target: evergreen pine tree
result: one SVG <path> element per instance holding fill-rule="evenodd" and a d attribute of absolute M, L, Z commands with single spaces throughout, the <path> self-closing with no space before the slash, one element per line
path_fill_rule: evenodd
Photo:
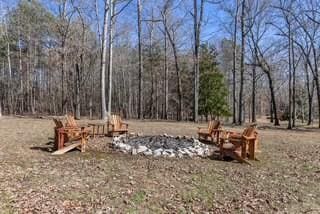
<path fill-rule="evenodd" d="M 201 45 L 200 70 L 200 90 L 199 109 L 199 113 L 206 116 L 206 119 L 210 115 L 216 118 L 222 116 L 230 116 L 229 108 L 227 100 L 228 91 L 224 80 L 224 76 L 219 70 L 216 60 L 217 55 L 214 47 L 207 45 Z"/>

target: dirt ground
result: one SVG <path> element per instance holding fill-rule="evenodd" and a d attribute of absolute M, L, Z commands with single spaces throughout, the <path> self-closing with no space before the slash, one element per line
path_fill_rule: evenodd
<path fill-rule="evenodd" d="M 54 125 L 51 119 L 42 119 L 2 117 L 0 123 L 0 213 L 320 213 L 320 130 L 302 127 L 296 130 L 288 131 L 283 128 L 275 128 L 259 124 L 260 148 L 262 152 L 258 154 L 259 161 L 252 162 L 252 166 L 213 159 L 189 158 L 182 159 L 174 158 L 156 158 L 126 155 L 113 151 L 109 148 L 110 138 L 100 138 L 90 141 L 90 147 L 88 152 L 84 153 L 73 151 L 59 157 L 50 155 Z M 138 121 L 128 121 L 131 132 L 141 132 L 148 134 L 196 135 L 197 124 L 190 123 Z M 227 126 L 226 129 L 234 129 Z M 234 130 L 243 129 L 238 127 Z"/>

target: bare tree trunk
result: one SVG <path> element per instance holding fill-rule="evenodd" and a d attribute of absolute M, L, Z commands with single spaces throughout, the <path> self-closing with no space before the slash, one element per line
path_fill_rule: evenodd
<path fill-rule="evenodd" d="M 200 0 L 200 16 L 198 21 L 198 11 L 197 0 L 193 0 L 194 6 L 194 11 L 193 15 L 194 21 L 194 105 L 193 114 L 194 114 L 193 118 L 194 122 L 198 122 L 199 94 L 199 78 L 200 74 L 199 67 L 199 57 L 200 37 L 202 20 L 203 16 L 204 4 L 204 0 Z"/>
<path fill-rule="evenodd" d="M 20 81 L 20 114 L 23 114 L 24 110 L 24 83 L 23 79 L 22 64 L 22 53 L 20 33 L 20 24 L 19 22 L 18 31 L 18 38 L 19 54 L 19 65 Z"/>
<path fill-rule="evenodd" d="M 109 0 L 110 15 L 109 22 L 109 55 L 108 74 L 108 115 L 111 115 L 112 113 L 112 85 L 113 67 L 113 36 L 114 18 L 115 18 L 114 15 L 115 4 L 114 0 Z"/>
<path fill-rule="evenodd" d="M 251 113 L 252 111 L 251 120 L 252 122 L 256 122 L 256 66 L 254 65 L 252 69 L 252 95 L 251 102 L 252 100 L 251 106 L 252 110 Z M 255 61 L 257 60 L 254 60 L 254 64 L 256 63 Z"/>
<path fill-rule="evenodd" d="M 306 84 L 308 99 L 308 120 L 307 125 L 311 125 L 312 121 L 312 111 L 313 95 L 313 89 L 314 87 L 313 80 L 311 84 L 312 86 L 312 88 L 310 88 L 310 81 L 308 68 L 308 64 L 309 63 L 305 62 L 305 70 L 306 80 Z"/>
<path fill-rule="evenodd" d="M 182 120 L 183 116 L 183 112 L 182 95 L 182 88 L 181 73 L 179 65 L 178 55 L 177 50 L 176 44 L 173 37 L 172 37 L 167 26 L 165 26 L 165 29 L 167 33 L 168 38 L 172 47 L 173 52 L 174 56 L 175 67 L 177 78 L 177 86 L 178 102 L 177 115 L 177 119 L 178 121 Z"/>
<path fill-rule="evenodd" d="M 77 8 L 82 25 L 81 42 L 80 49 L 80 66 L 79 63 L 76 63 L 76 96 L 75 117 L 76 119 L 80 119 L 81 115 L 81 95 L 80 97 L 81 89 L 81 83 L 82 85 L 81 77 L 84 73 L 84 55 L 85 37 L 85 22 L 83 18 L 83 16 L 79 8 Z"/>
<path fill-rule="evenodd" d="M 317 96 L 318 102 L 318 117 L 320 117 L 320 89 L 319 78 L 317 75 L 315 78 L 315 83 Z M 318 122 L 318 126 L 320 129 L 320 118 Z"/>
<path fill-rule="evenodd" d="M 182 100 L 182 88 L 181 77 L 181 73 L 178 62 L 178 58 L 177 51 L 175 45 L 175 43 L 172 43 L 173 51 L 174 52 L 175 66 L 177 78 L 177 84 L 178 102 L 178 110 L 177 119 L 178 121 L 182 120 L 183 116 L 182 111 L 183 113 Z"/>
<path fill-rule="evenodd" d="M 236 66 L 237 48 L 237 22 L 239 6 L 238 5 L 238 0 L 236 2 L 236 11 L 234 19 L 234 24 L 233 41 L 233 62 L 232 79 L 232 87 L 233 107 L 232 105 L 233 111 L 233 124 L 236 124 Z"/>
<path fill-rule="evenodd" d="M 151 93 L 150 100 L 151 98 L 150 107 L 150 116 L 151 118 L 155 118 L 156 113 L 155 110 L 156 109 L 155 104 L 156 106 L 155 99 L 155 93 L 156 81 L 154 68 L 153 63 L 153 36 L 154 26 L 153 22 L 154 18 L 153 10 L 152 9 L 151 26 L 150 33 L 149 48 L 150 64 L 151 82 Z"/>
<path fill-rule="evenodd" d="M 168 120 L 168 71 L 167 54 L 167 35 L 165 31 L 164 36 L 164 84 L 165 89 L 164 92 L 165 99 L 164 108 L 164 119 Z M 165 10 L 163 16 L 163 20 L 165 27 L 167 24 L 167 13 Z"/>
<path fill-rule="evenodd" d="M 239 101 L 239 105 L 238 120 L 238 124 L 241 125 L 243 120 L 242 118 L 243 110 L 243 97 L 244 73 L 245 67 L 244 69 L 245 51 L 245 14 L 246 0 L 242 0 L 241 22 L 241 50 L 240 69 L 240 82 Z"/>
<path fill-rule="evenodd" d="M 9 74 L 8 87 L 8 98 L 7 103 L 8 101 L 8 106 L 9 114 L 12 114 L 13 112 L 13 101 L 12 82 L 12 71 L 11 58 L 10 41 L 9 43 L 8 27 L 6 23 L 5 25 L 5 35 L 7 50 L 7 56 L 8 70 Z"/>
<path fill-rule="evenodd" d="M 318 117 L 320 117 L 320 89 L 319 76 L 318 65 L 317 52 L 315 47 L 313 45 L 312 49 L 313 53 L 314 69 L 314 78 L 316 90 L 318 103 Z M 318 118 L 318 126 L 320 129 L 320 118 Z"/>
<path fill-rule="evenodd" d="M 105 82 L 106 76 L 105 78 L 106 73 L 106 69 L 107 47 L 106 49 L 107 44 L 108 24 L 108 13 L 109 9 L 108 4 L 109 3 L 105 2 L 104 20 L 103 31 L 102 41 L 101 66 L 100 78 L 101 90 L 101 118 L 102 120 L 106 120 L 107 119 L 106 100 L 106 93 Z"/>
<path fill-rule="evenodd" d="M 7 57 L 8 65 L 9 77 L 8 86 L 9 84 L 8 95 L 8 100 L 9 110 L 9 114 L 12 114 L 13 112 L 13 101 L 12 84 L 12 73 L 11 60 L 10 45 L 8 41 L 7 43 Z"/>
<path fill-rule="evenodd" d="M 75 96 L 76 94 L 75 108 L 76 112 L 75 110 L 75 117 L 76 119 L 80 119 L 81 115 L 80 114 L 81 107 L 80 102 L 80 70 L 79 63 L 76 63 L 76 79 L 75 83 L 76 87 Z"/>
<path fill-rule="evenodd" d="M 143 88 L 143 82 L 142 78 L 143 74 L 143 67 L 142 48 L 142 39 L 141 34 L 142 30 L 141 15 L 141 9 L 142 11 L 141 5 L 141 1 L 139 0 L 137 0 L 137 5 L 138 23 L 138 45 L 139 63 L 139 87 L 138 92 L 139 90 L 138 101 L 138 117 L 139 119 L 143 119 Z"/>
<path fill-rule="evenodd" d="M 288 87 L 289 91 L 289 95 L 288 100 L 289 98 L 288 105 L 288 127 L 286 128 L 291 129 L 292 129 L 292 59 L 291 52 L 292 54 L 291 45 L 292 47 L 291 38 L 291 26 L 289 22 L 288 25 L 288 44 L 289 42 L 288 49 L 289 47 L 288 52 L 289 72 L 289 85 Z"/>
<path fill-rule="evenodd" d="M 273 103 L 272 99 L 271 98 L 270 107 L 270 123 L 273 123 L 274 121 L 274 116 Z"/>
<path fill-rule="evenodd" d="M 133 101 L 132 103 L 133 98 L 132 94 L 134 94 L 134 91 L 129 89 L 133 88 L 132 87 L 132 79 L 131 72 L 129 72 L 128 77 L 128 85 L 129 87 L 127 93 L 128 91 L 128 118 L 131 118 L 132 117 L 132 113 L 134 108 L 132 107 L 133 103 L 132 105 Z"/>
<path fill-rule="evenodd" d="M 274 90 L 273 83 L 270 73 L 268 72 L 267 74 L 269 83 L 269 87 L 270 91 L 272 108 L 273 112 L 274 124 L 275 126 L 279 126 L 280 125 L 277 112 L 277 108 L 276 103 Z"/>
<path fill-rule="evenodd" d="M 64 78 L 65 74 L 64 67 L 64 61 L 65 61 L 64 59 L 65 57 L 63 52 L 61 55 L 61 112 L 63 115 L 65 107 L 64 90 L 65 90 L 64 87 L 65 83 L 64 85 L 65 80 Z M 64 50 L 63 51 L 64 53 Z"/>
<path fill-rule="evenodd" d="M 292 127 L 295 127 L 296 117 L 296 68 L 295 55 L 293 39 L 291 38 L 292 39 L 291 42 L 292 66 Z M 292 35 L 291 37 L 293 37 Z"/>
<path fill-rule="evenodd" d="M 64 92 L 65 90 L 64 85 L 65 87 L 64 81 L 65 83 L 64 75 L 65 77 L 65 41 L 66 33 L 64 32 L 62 36 L 61 34 L 61 46 L 62 50 L 61 57 L 61 113 L 63 114 L 65 110 L 68 111 L 65 108 L 66 101 Z M 61 18 L 64 25 L 65 17 L 66 17 L 67 1 L 65 0 L 62 3 L 62 9 Z"/>

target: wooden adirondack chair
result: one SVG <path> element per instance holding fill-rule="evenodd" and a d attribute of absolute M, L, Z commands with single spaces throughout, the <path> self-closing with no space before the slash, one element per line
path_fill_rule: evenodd
<path fill-rule="evenodd" d="M 201 140 L 214 142 L 215 139 L 216 141 L 217 145 L 219 143 L 220 135 L 221 130 L 222 132 L 221 125 L 220 121 L 213 120 L 208 123 L 208 127 L 198 127 L 198 139 Z"/>
<path fill-rule="evenodd" d="M 81 152 L 85 152 L 86 143 L 87 145 L 88 132 L 83 129 L 85 128 L 70 127 L 64 126 L 62 121 L 54 118 L 53 120 L 56 126 L 55 125 L 54 132 L 55 132 L 54 145 L 56 151 L 51 154 L 57 155 L 58 154 L 63 154 L 70 150 L 80 146 L 81 150 Z M 73 142 L 75 141 L 81 141 L 72 144 L 65 147 L 66 142 Z"/>
<path fill-rule="evenodd" d="M 232 132 L 228 131 L 224 132 L 224 136 L 220 139 L 220 155 L 221 159 L 222 159 L 227 156 L 239 161 L 239 162 L 244 163 L 251 164 L 246 160 L 247 156 L 250 160 L 256 160 L 255 154 L 257 149 L 258 140 L 257 139 L 257 134 L 255 126 L 249 126 L 241 133 Z"/>
<path fill-rule="evenodd" d="M 111 116 L 108 121 L 107 127 L 109 135 L 110 136 L 114 136 L 114 133 L 121 134 L 127 134 L 128 132 L 128 124 L 123 122 L 120 116 L 118 115 L 111 115 Z"/>
<path fill-rule="evenodd" d="M 74 118 L 72 115 L 68 115 L 68 114 L 64 117 L 66 118 L 66 122 L 65 126 L 68 127 L 74 127 L 78 128 L 79 127 Z"/>
<path fill-rule="evenodd" d="M 84 128 L 86 129 L 90 127 L 89 125 L 83 126 L 78 125 L 74 117 L 75 116 L 70 115 L 66 115 L 65 119 L 66 117 L 66 120 L 65 127 L 78 128 Z"/>
<path fill-rule="evenodd" d="M 74 128 L 83 129 L 88 132 L 91 133 L 92 131 L 92 129 L 90 125 L 82 126 L 78 125 L 74 117 L 75 116 L 70 115 L 66 115 L 65 119 L 66 117 L 66 120 L 65 127 L 70 128 Z"/>

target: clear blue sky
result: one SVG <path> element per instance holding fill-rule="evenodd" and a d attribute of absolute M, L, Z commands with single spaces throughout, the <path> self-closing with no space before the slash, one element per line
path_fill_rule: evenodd
<path fill-rule="evenodd" d="M 223 38 L 224 37 L 229 37 L 225 30 L 220 27 L 222 22 L 228 18 L 225 14 L 218 9 L 216 5 L 210 4 L 206 4 L 205 11 L 204 20 L 204 24 L 201 38 L 203 42 L 208 41 L 214 42 Z M 136 27 L 136 0 L 133 0 L 123 13 L 118 17 L 118 23 L 130 25 L 132 27 Z M 154 0 L 144 0 L 143 2 L 145 5 L 143 12 L 144 19 L 149 18 L 150 11 L 145 10 L 154 7 L 155 12 L 158 9 L 156 3 L 158 1 L 152 2 Z M 56 14 L 58 13 L 58 9 L 57 4 L 54 0 L 37 0 L 40 2 L 49 10 Z M 189 9 L 192 9 L 192 5 L 190 0 L 179 4 L 179 8 L 176 9 L 176 15 L 186 14 Z M 1 15 L 5 13 L 6 8 L 11 8 L 15 7 L 20 0 L 0 0 L 2 10 Z M 102 22 L 103 18 L 104 0 L 98 0 L 99 8 L 100 19 Z M 189 14 L 189 20 L 187 25 L 192 29 L 193 25 L 192 24 L 191 16 Z M 92 4 L 90 5 L 84 5 L 85 8 L 93 7 L 95 0 L 92 0 Z M 90 0 L 86 2 L 90 4 Z M 181 2 L 180 0 L 176 2 Z M 131 24 L 134 23 L 134 26 Z"/>

